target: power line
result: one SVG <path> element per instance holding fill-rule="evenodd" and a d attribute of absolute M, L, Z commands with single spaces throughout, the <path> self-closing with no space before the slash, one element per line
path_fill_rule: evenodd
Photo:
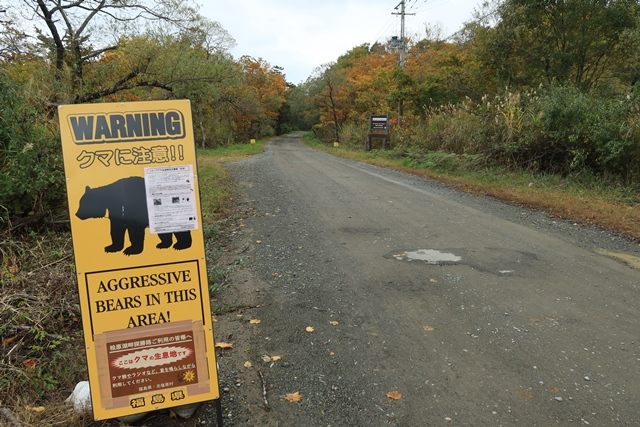
<path fill-rule="evenodd" d="M 387 34 L 389 30 L 394 26 L 395 20 L 392 16 L 388 18 L 387 22 L 383 25 L 382 29 L 375 38 L 375 40 L 369 45 L 373 45 L 379 41 L 383 35 Z M 387 38 L 385 35 L 385 39 Z"/>

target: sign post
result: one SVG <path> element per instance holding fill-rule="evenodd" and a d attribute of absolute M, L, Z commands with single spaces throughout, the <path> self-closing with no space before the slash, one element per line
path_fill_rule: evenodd
<path fill-rule="evenodd" d="M 389 123 L 389 119 L 388 115 L 370 115 L 370 130 L 367 141 L 365 147 L 366 152 L 372 150 L 372 143 L 373 139 L 383 139 L 383 148 L 387 150 L 390 140 Z"/>
<path fill-rule="evenodd" d="M 98 420 L 119 417 L 219 398 L 219 393 L 203 236 L 195 150 L 189 101 L 155 101 L 151 102 L 70 105 L 58 107 L 73 243 L 94 418 Z"/>

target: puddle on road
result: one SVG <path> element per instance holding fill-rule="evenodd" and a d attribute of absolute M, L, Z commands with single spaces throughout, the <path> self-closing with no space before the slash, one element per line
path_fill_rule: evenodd
<path fill-rule="evenodd" d="M 404 251 L 390 255 L 397 260 L 402 261 L 423 261 L 429 264 L 435 265 L 457 263 L 463 260 L 462 258 L 454 254 L 431 249 L 418 249 L 414 251 Z"/>

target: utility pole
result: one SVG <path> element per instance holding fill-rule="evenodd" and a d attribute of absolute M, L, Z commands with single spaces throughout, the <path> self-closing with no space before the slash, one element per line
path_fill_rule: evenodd
<path fill-rule="evenodd" d="M 405 15 L 415 15 L 415 13 L 406 13 L 406 0 L 401 0 L 399 4 L 393 9 L 397 11 L 400 7 L 400 12 L 393 12 L 392 15 L 399 15 L 401 18 L 401 25 L 400 48 L 400 55 L 399 64 L 401 69 L 404 69 L 405 65 L 406 53 L 406 46 L 407 46 L 405 38 Z M 400 98 L 398 108 L 398 125 L 400 128 L 402 124 L 403 112 L 403 100 Z"/>
<path fill-rule="evenodd" d="M 393 9 L 397 11 L 400 7 L 400 12 L 393 12 L 392 15 L 397 15 L 401 17 L 401 24 L 400 47 L 400 67 L 404 68 L 405 64 L 406 52 L 405 27 L 405 16 L 409 15 L 410 16 L 415 15 L 415 13 L 406 13 L 406 0 L 401 0 L 401 2 Z"/>

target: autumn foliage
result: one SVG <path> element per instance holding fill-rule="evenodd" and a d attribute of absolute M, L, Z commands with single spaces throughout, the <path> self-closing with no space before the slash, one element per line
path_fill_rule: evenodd
<path fill-rule="evenodd" d="M 305 84 L 294 90 L 306 93 L 307 104 L 297 114 L 308 121 L 317 136 L 326 143 L 337 142 L 363 148 L 368 132 L 370 114 L 390 114 L 393 124 L 392 148 L 409 163 L 419 165 L 435 152 L 442 152 L 442 158 L 455 159 L 480 166 L 489 165 L 546 173 L 588 175 L 633 185 L 640 183 L 640 93 L 638 89 L 640 56 L 640 7 L 637 1 L 589 2 L 574 0 L 559 2 L 533 2 L 521 0 L 486 3 L 487 10 L 479 11 L 477 18 L 451 37 L 440 37 L 430 32 L 424 39 L 410 40 L 404 67 L 399 66 L 398 48 L 391 43 L 358 46 L 316 71 Z"/>

